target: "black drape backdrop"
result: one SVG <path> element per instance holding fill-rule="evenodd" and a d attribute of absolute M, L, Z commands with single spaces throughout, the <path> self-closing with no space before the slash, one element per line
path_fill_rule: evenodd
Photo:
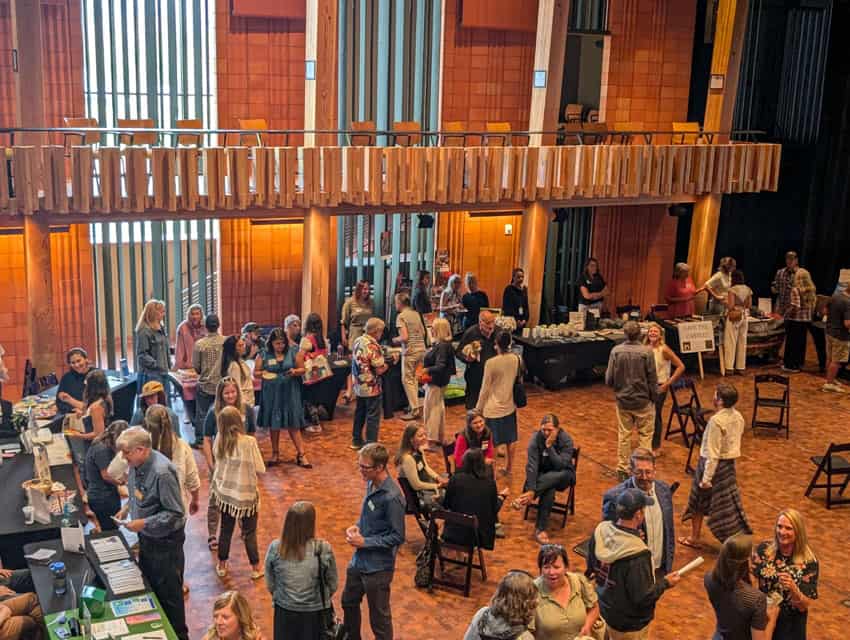
<path fill-rule="evenodd" d="M 754 292 L 765 297 L 776 269 L 783 265 L 786 250 L 799 251 L 802 265 L 810 270 L 821 293 L 832 293 L 840 268 L 850 268 L 850 52 L 850 0 L 751 0 L 747 40 L 736 107 L 734 128 L 767 130 L 767 139 L 784 144 L 778 193 L 724 195 L 714 261 L 727 254 L 736 258 Z M 705 12 L 705 1 L 699 0 L 691 90 L 703 100 L 691 100 L 690 119 L 703 121 L 707 58 L 710 62 L 711 47 L 704 44 L 700 24 Z M 682 219 L 677 240 L 677 258 L 686 255 L 690 221 Z"/>

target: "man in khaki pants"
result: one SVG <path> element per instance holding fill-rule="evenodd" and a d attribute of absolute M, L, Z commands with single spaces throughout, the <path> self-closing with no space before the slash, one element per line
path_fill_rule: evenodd
<path fill-rule="evenodd" d="M 421 314 L 412 308 L 409 293 L 397 293 L 395 297 L 395 306 L 398 313 L 397 320 L 398 338 L 396 339 L 402 346 L 402 383 L 408 399 L 409 407 L 409 412 L 402 416 L 403 420 L 421 419 L 422 411 L 418 394 L 419 386 L 415 373 L 418 366 L 422 364 L 426 352 L 427 338 L 427 331 Z"/>
<path fill-rule="evenodd" d="M 629 458 L 632 450 L 631 437 L 633 429 L 637 429 L 640 447 L 651 449 L 655 415 L 655 402 L 657 391 L 657 374 L 652 352 L 640 342 L 641 331 L 638 322 L 628 321 L 624 326 L 626 341 L 612 349 L 606 373 L 606 384 L 614 388 L 618 423 L 618 462 L 617 466 L 618 478 L 621 482 L 629 478 Z"/>

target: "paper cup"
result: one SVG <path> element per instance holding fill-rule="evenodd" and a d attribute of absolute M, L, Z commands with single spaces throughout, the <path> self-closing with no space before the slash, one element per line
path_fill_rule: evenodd
<path fill-rule="evenodd" d="M 34 507 L 26 505 L 22 509 L 26 525 L 30 525 L 34 524 Z"/>

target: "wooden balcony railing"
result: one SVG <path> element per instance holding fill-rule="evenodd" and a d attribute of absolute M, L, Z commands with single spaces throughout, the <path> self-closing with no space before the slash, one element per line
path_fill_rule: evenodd
<path fill-rule="evenodd" d="M 477 147 L 193 147 L 19 146 L 3 149 L 7 161 L 0 163 L 0 214 L 134 214 L 157 211 L 205 216 L 212 212 L 303 209 L 311 207 L 364 212 L 392 207 L 428 210 L 452 210 L 492 205 L 511 206 L 531 201 L 578 204 L 594 200 L 689 199 L 708 193 L 739 193 L 777 190 L 781 145 L 768 143 L 682 145 L 591 145 L 524 147 L 483 146 Z"/>

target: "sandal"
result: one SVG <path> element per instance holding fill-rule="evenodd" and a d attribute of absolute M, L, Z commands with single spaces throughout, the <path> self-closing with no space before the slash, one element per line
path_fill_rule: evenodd
<path fill-rule="evenodd" d="M 221 578 L 225 577 L 228 573 L 228 569 L 226 561 L 217 563 L 216 568 L 216 574 Z"/>
<path fill-rule="evenodd" d="M 534 538 L 537 543 L 541 545 L 545 545 L 551 543 L 547 533 L 541 530 L 535 532 Z"/>
<path fill-rule="evenodd" d="M 272 455 L 271 459 L 268 461 L 267 466 L 277 466 L 280 462 L 279 456 L 279 452 L 273 452 Z"/>
<path fill-rule="evenodd" d="M 252 580 L 257 580 L 263 577 L 264 577 L 264 570 L 260 569 L 262 570 L 252 570 L 250 576 Z"/>
<path fill-rule="evenodd" d="M 678 537 L 678 543 L 684 546 L 695 549 L 701 549 L 702 545 L 698 541 L 694 541 L 688 536 Z"/>
<path fill-rule="evenodd" d="M 210 536 L 207 541 L 208 547 L 210 551 L 216 550 L 218 547 L 218 542 L 216 536 Z"/>
<path fill-rule="evenodd" d="M 515 510 L 520 510 L 526 506 L 526 502 L 524 501 L 520 498 L 515 498 L 511 503 L 511 507 Z"/>
<path fill-rule="evenodd" d="M 313 465 L 309 462 L 304 454 L 298 454 L 295 461 L 296 465 L 303 468 L 308 469 L 312 469 Z"/>

